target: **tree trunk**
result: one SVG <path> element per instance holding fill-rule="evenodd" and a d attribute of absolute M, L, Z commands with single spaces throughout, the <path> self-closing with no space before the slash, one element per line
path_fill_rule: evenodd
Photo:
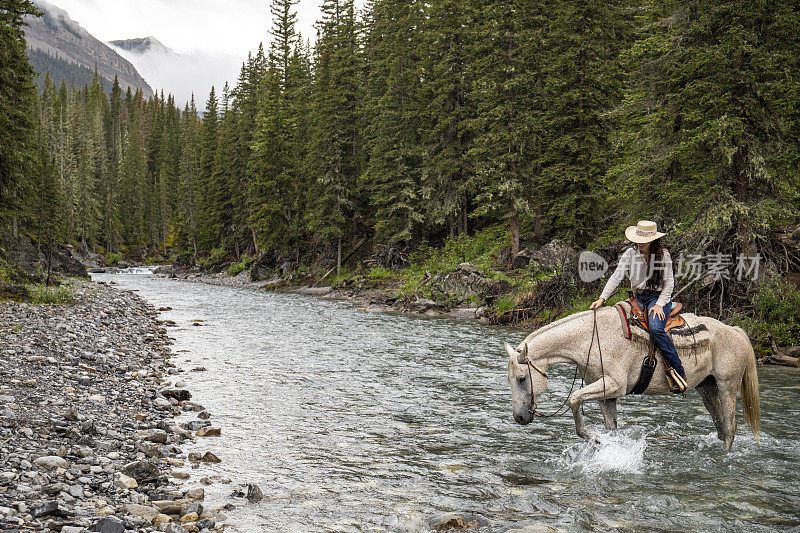
<path fill-rule="evenodd" d="M 518 215 L 515 210 L 512 214 L 510 222 L 511 238 L 511 258 L 512 264 L 519 251 L 520 242 L 519 227 L 519 219 Z"/>
<path fill-rule="evenodd" d="M 340 235 L 337 242 L 337 264 L 336 268 L 337 274 L 338 274 L 341 268 L 342 258 L 342 238 Z"/>

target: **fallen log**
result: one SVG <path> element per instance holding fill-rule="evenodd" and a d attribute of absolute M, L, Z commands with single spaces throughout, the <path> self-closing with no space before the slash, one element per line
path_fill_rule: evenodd
<path fill-rule="evenodd" d="M 762 359 L 762 364 L 769 364 L 796 367 L 800 367 L 800 358 L 789 355 L 800 352 L 800 347 L 795 346 L 784 349 L 781 349 L 770 334 L 769 339 L 771 344 L 772 350 L 771 354 Z"/>

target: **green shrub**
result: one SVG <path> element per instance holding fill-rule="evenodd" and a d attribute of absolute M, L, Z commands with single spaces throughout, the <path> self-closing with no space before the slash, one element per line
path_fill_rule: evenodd
<path fill-rule="evenodd" d="M 73 302 L 73 296 L 72 291 L 68 285 L 64 284 L 57 286 L 47 286 L 43 284 L 37 284 L 30 287 L 30 302 L 36 304 L 61 304 Z"/>
<path fill-rule="evenodd" d="M 116 266 L 122 259 L 122 254 L 118 253 L 108 252 L 105 255 L 105 260 L 108 265 L 112 266 Z"/>
<path fill-rule="evenodd" d="M 778 345 L 787 346 L 800 345 L 800 290 L 791 283 L 781 278 L 777 277 L 760 284 L 753 299 L 753 311 L 749 316 L 737 315 L 734 320 L 743 327 L 748 333 L 758 349 L 765 352 L 769 347 L 768 335 L 772 336 Z"/>
<path fill-rule="evenodd" d="M 229 276 L 234 276 L 248 269 L 253 260 L 247 254 L 242 254 L 240 262 L 231 264 L 226 271 Z"/>

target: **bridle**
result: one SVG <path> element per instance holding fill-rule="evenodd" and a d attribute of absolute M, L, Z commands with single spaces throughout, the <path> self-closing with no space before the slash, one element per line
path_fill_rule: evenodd
<path fill-rule="evenodd" d="M 537 414 L 536 411 L 537 405 L 535 397 L 533 381 L 532 376 L 532 369 L 535 370 L 546 379 L 548 378 L 547 373 L 537 367 L 531 362 L 530 358 L 526 357 L 526 363 L 528 370 L 531 391 L 530 393 L 531 401 L 531 405 L 528 410 L 531 415 Z"/>
<path fill-rule="evenodd" d="M 532 370 L 534 370 L 547 379 L 548 377 L 547 373 L 533 364 L 530 357 L 526 354 L 526 363 L 528 370 L 531 392 L 530 391 L 531 403 L 528 412 L 533 415 L 545 418 L 559 416 L 564 413 L 569 409 L 568 402 L 573 391 L 577 378 L 579 369 L 577 364 L 570 389 L 563 402 L 554 412 L 545 414 L 537 412 L 537 405 L 534 390 L 534 385 L 532 377 Z M 599 353 L 603 386 L 603 398 L 605 399 L 606 393 L 605 376 L 602 353 L 600 346 L 600 341 L 595 308 L 593 315 L 593 328 L 592 335 L 588 351 L 586 357 L 586 368 L 588 368 L 590 354 L 596 336 Z M 581 387 L 583 387 L 583 375 L 581 381 Z"/>

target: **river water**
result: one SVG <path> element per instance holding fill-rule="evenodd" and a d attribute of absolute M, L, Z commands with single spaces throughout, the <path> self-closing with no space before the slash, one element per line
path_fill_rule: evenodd
<path fill-rule="evenodd" d="M 172 280 L 141 274 L 97 274 L 93 278 L 136 291 L 156 307 L 173 307 L 161 317 L 179 324 L 170 330 L 183 383 L 211 413 L 213 425 L 223 428 L 222 438 L 203 438 L 183 451 L 213 451 L 224 462 L 191 470 L 193 484 L 205 475 L 217 480 L 206 488 L 206 505 L 217 507 L 234 502 L 227 531 L 253 532 L 270 531 L 429 531 L 429 522 L 450 511 L 482 525 L 481 532 L 533 531 L 722 531 L 800 531 L 800 374 L 781 369 L 760 368 L 762 439 L 759 445 L 741 418 L 733 452 L 725 454 L 697 392 L 681 397 L 630 397 L 619 401 L 620 429 L 613 434 L 604 430 L 595 404 L 585 410 L 600 443 L 590 444 L 578 440 L 571 417 L 537 420 L 525 427 L 512 421 L 503 340 L 516 345 L 527 332 L 456 320 L 360 311 L 349 303 L 299 295 L 268 293 Z M 559 404 L 569 389 L 573 368 L 554 368 L 544 406 Z M 243 483 L 258 483 L 267 499 L 254 505 L 230 494 Z"/>

